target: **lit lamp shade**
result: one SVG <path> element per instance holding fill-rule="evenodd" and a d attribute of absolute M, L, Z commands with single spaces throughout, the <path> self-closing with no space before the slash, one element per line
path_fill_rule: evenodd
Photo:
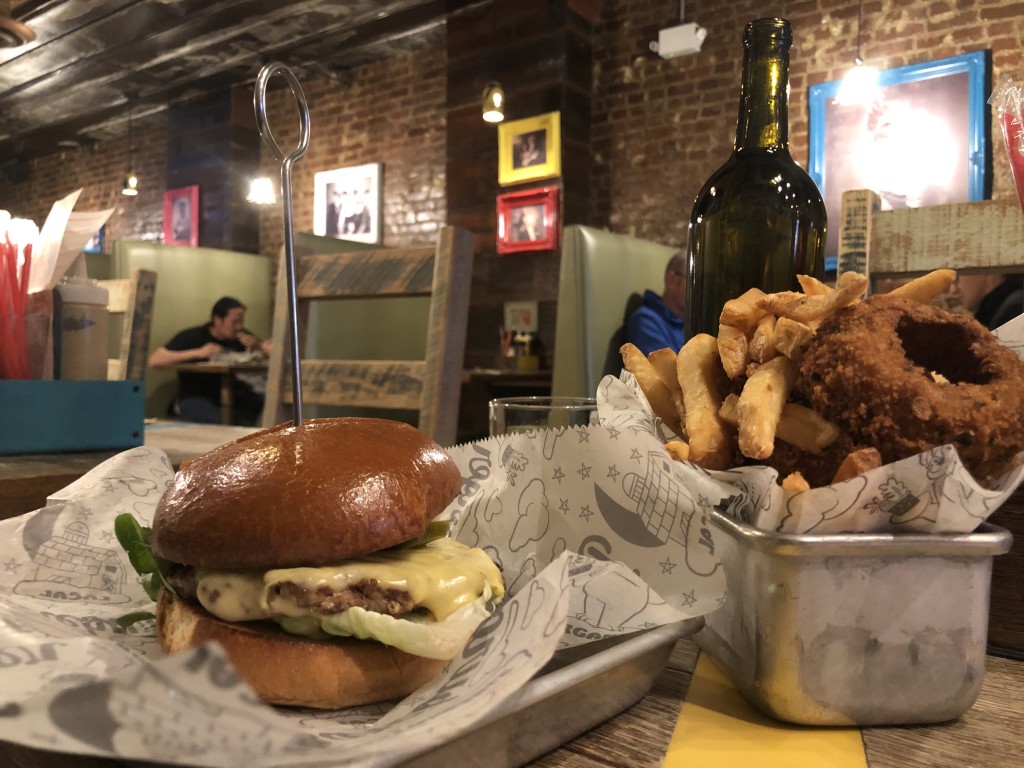
<path fill-rule="evenodd" d="M 136 196 L 138 193 L 138 178 L 134 171 L 130 171 L 126 173 L 123 183 L 122 194 L 128 196 Z"/>
<path fill-rule="evenodd" d="M 258 205 L 272 205 L 276 203 L 276 195 L 272 180 L 267 177 L 258 177 L 251 180 L 249 190 L 246 197 L 248 202 Z"/>
<path fill-rule="evenodd" d="M 834 101 L 838 106 L 865 106 L 870 104 L 880 96 L 880 90 L 878 82 L 879 74 L 876 68 L 866 65 L 858 59 L 854 67 L 846 74 L 841 82 Z"/>
<path fill-rule="evenodd" d="M 490 82 L 485 88 L 483 93 L 482 114 L 484 121 L 492 123 L 502 122 L 504 118 L 504 109 L 505 95 L 503 90 L 499 84 L 495 82 Z"/>

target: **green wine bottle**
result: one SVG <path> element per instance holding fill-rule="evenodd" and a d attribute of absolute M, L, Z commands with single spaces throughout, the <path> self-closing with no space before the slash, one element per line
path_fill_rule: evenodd
<path fill-rule="evenodd" d="M 699 333 L 716 334 L 723 304 L 754 286 L 768 292 L 798 289 L 796 274 L 823 277 L 827 215 L 820 191 L 806 172 L 792 159 L 788 146 L 788 73 L 792 30 L 787 19 L 771 18 L 751 21 L 745 28 L 742 84 L 735 144 L 730 159 L 707 180 L 695 200 L 689 224 L 689 270 L 685 327 L 687 338 Z"/>

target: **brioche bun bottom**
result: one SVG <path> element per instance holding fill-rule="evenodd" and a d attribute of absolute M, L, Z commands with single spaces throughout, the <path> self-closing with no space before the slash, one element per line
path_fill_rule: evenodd
<path fill-rule="evenodd" d="M 445 665 L 445 661 L 418 657 L 376 642 L 353 639 L 318 641 L 290 635 L 265 623 L 230 623 L 219 620 L 199 606 L 183 601 L 165 589 L 161 591 L 157 606 L 156 621 L 158 643 L 167 654 L 175 654 L 210 641 L 217 641 L 223 646 L 239 674 L 264 702 L 275 705 L 335 709 L 398 699 L 414 691 L 435 677 Z"/>

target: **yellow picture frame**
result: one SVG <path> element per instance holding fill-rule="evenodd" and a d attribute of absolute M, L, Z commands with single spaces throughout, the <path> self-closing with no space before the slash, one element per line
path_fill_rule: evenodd
<path fill-rule="evenodd" d="M 560 113 L 556 111 L 520 120 L 503 123 L 498 126 L 499 154 L 499 184 L 503 186 L 561 176 Z"/>

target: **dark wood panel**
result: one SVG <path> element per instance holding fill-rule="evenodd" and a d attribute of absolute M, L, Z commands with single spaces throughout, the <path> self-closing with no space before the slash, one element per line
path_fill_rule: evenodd
<path fill-rule="evenodd" d="M 1014 494 L 990 519 L 992 523 L 1009 529 L 1015 538 L 1010 553 L 994 558 L 993 567 L 989 629 L 989 645 L 994 652 L 1011 652 L 1024 659 L 1024 487 L 1020 487 Z"/>

